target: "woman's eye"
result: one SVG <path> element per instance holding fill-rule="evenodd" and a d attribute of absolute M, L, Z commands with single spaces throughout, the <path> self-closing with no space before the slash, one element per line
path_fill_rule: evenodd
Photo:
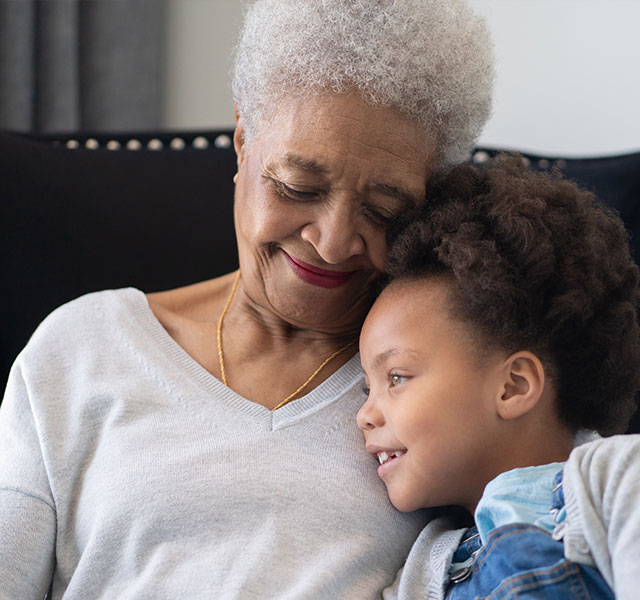
<path fill-rule="evenodd" d="M 368 397 L 370 393 L 370 388 L 364 381 L 361 387 L 363 393 Z"/>
<path fill-rule="evenodd" d="M 408 378 L 397 374 L 391 374 L 390 377 L 390 382 L 392 386 L 395 386 L 399 385 L 405 381 Z"/>
<path fill-rule="evenodd" d="M 385 213 L 370 207 L 365 208 L 365 213 L 368 218 L 376 224 L 382 226 L 386 226 L 394 219 L 394 215 L 389 214 Z"/>
<path fill-rule="evenodd" d="M 293 188 L 278 180 L 273 180 L 279 193 L 287 198 L 300 201 L 300 200 L 305 201 L 312 200 L 316 198 L 318 194 L 316 192 L 306 191 L 297 190 Z"/>

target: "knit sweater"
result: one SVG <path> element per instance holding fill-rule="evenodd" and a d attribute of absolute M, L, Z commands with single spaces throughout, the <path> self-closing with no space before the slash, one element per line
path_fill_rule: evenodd
<path fill-rule="evenodd" d="M 567 513 L 565 527 L 556 533 L 563 538 L 566 557 L 570 560 L 596 567 L 613 590 L 617 600 L 635 600 L 639 597 L 640 573 L 640 465 L 640 435 L 622 435 L 597 440 L 574 449 L 564 469 L 564 490 Z"/>
<path fill-rule="evenodd" d="M 391 583 L 427 519 L 424 511 L 404 515 L 390 506 L 383 483 L 377 478 L 374 459 L 366 453 L 354 416 L 363 401 L 358 355 L 307 395 L 273 412 L 236 394 L 201 367 L 165 331 L 151 311 L 143 293 L 133 288 L 87 295 L 58 309 L 44 321 L 14 364 L 0 412 L 0 598 L 83 598 L 356 599 L 379 598 L 384 587 Z"/>

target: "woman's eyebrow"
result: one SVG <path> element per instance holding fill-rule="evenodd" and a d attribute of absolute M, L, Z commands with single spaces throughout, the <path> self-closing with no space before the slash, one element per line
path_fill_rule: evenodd
<path fill-rule="evenodd" d="M 420 205 L 422 201 L 418 196 L 408 191 L 392 185 L 381 183 L 375 183 L 370 186 L 370 189 L 400 200 L 403 204 L 403 208 L 407 209 L 409 208 L 413 208 Z"/>
<path fill-rule="evenodd" d="M 305 157 L 294 153 L 287 153 L 282 160 L 275 163 L 275 166 L 280 165 L 289 166 L 301 169 L 311 173 L 325 176 L 329 175 L 330 171 L 329 167 L 312 158 Z M 405 209 L 411 208 L 421 205 L 422 198 L 413 193 L 394 185 L 378 182 L 369 186 L 369 189 L 397 199 L 401 201 Z"/>
<path fill-rule="evenodd" d="M 291 153 L 287 153 L 282 161 L 285 165 L 299 168 L 316 174 L 325 175 L 329 174 L 329 167 L 323 164 L 314 159 Z"/>

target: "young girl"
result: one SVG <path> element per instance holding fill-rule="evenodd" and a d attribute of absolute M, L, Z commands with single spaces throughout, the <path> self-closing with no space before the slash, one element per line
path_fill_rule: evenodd
<path fill-rule="evenodd" d="M 621 220 L 596 202 L 593 196 L 557 176 L 526 171 L 518 157 L 502 157 L 482 173 L 472 166 L 461 167 L 433 188 L 426 208 L 407 216 L 394 233 L 387 265 L 389 280 L 364 323 L 359 345 L 369 397 L 357 416 L 369 451 L 379 460 L 378 474 L 386 485 L 391 502 L 401 511 L 458 504 L 474 516 L 474 526 L 465 533 L 454 556 L 439 555 L 432 523 L 415 544 L 399 581 L 398 596 L 410 598 L 614 598 L 635 598 L 638 573 L 640 462 L 634 456 L 640 449 L 640 435 L 600 439 L 574 449 L 576 433 L 592 429 L 604 435 L 624 432 L 635 407 L 634 395 L 640 388 L 640 330 L 637 323 L 638 269 L 629 255 L 627 235 Z"/>

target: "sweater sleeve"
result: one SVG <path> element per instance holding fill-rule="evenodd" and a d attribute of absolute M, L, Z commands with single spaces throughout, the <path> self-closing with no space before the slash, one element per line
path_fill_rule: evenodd
<path fill-rule="evenodd" d="M 638 575 L 637 562 L 640 550 L 640 435 L 624 435 L 596 440 L 574 449 L 564 469 L 563 485 L 567 510 L 566 528 L 564 535 L 565 554 L 569 560 L 582 563 L 595 565 L 612 588 L 618 600 L 637 598 Z"/>
<path fill-rule="evenodd" d="M 30 599 L 43 599 L 49 590 L 55 562 L 56 515 L 41 448 L 37 425 L 31 406 L 28 389 L 18 360 L 11 372 L 0 412 L 0 600 L 17 598 Z"/>
<path fill-rule="evenodd" d="M 383 591 L 383 600 L 415 600 L 423 598 L 429 600 L 443 600 L 446 588 L 449 582 L 448 572 L 452 557 L 467 529 L 460 527 L 460 523 L 450 515 L 436 517 L 429 522 L 415 542 L 403 567 L 398 573 L 392 585 Z"/>

